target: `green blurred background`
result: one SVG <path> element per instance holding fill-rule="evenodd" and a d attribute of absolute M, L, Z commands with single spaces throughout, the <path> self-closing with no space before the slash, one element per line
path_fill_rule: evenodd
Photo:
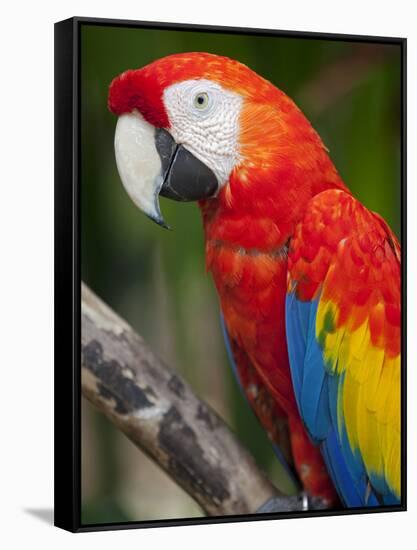
<path fill-rule="evenodd" d="M 108 87 L 113 78 L 126 69 L 137 68 L 168 54 L 191 51 L 206 51 L 235 58 L 271 81 L 294 99 L 320 134 L 345 182 L 366 205 L 384 216 L 398 236 L 400 225 L 400 46 L 303 39 L 83 25 L 81 36 L 81 106 L 82 110 L 81 237 L 82 279 L 134 327 L 169 365 L 181 372 L 194 388 L 228 423 L 254 455 L 258 463 L 279 487 L 289 493 L 296 490 L 276 459 L 266 437 L 240 394 L 229 367 L 220 330 L 217 298 L 209 275 L 205 274 L 203 236 L 199 213 L 196 204 L 181 204 L 161 199 L 163 215 L 174 231 L 165 231 L 141 214 L 128 197 L 118 177 L 114 156 L 113 141 L 116 120 L 106 107 Z M 198 506 L 84 400 L 82 410 L 82 522 L 87 523 L 191 517 L 203 515 Z"/>

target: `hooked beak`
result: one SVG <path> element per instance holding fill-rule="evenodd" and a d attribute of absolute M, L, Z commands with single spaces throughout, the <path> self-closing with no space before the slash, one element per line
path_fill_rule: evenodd
<path fill-rule="evenodd" d="M 168 131 L 164 129 L 156 128 L 145 120 L 139 112 L 134 112 L 121 115 L 118 120 L 115 135 L 115 152 L 118 171 L 123 184 L 132 200 L 148 217 L 165 228 L 169 227 L 164 220 L 160 210 L 159 195 L 178 201 L 194 201 L 214 196 L 218 189 L 218 181 L 216 176 L 209 168 L 182 145 L 176 143 Z"/>

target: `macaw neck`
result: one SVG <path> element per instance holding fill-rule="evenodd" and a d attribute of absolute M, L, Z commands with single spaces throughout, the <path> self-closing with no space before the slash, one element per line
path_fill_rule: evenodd
<path fill-rule="evenodd" d="M 243 166 L 233 172 L 228 182 L 216 197 L 199 203 L 202 212 L 206 241 L 215 241 L 248 250 L 253 249 L 265 252 L 275 251 L 286 245 L 293 233 L 296 225 L 303 215 L 311 198 L 321 192 L 333 188 L 341 188 L 348 192 L 325 150 L 310 167 L 283 162 L 273 170 L 259 171 L 253 165 Z"/>
<path fill-rule="evenodd" d="M 240 118 L 240 150 L 241 160 L 233 170 L 228 181 L 215 198 L 200 202 L 207 240 L 225 242 L 232 246 L 248 249 L 255 248 L 265 252 L 275 251 L 287 243 L 294 231 L 296 225 L 303 215 L 312 197 L 327 189 L 340 188 L 349 192 L 344 185 L 319 136 L 308 120 L 290 98 L 271 85 L 271 102 L 245 101 Z"/>

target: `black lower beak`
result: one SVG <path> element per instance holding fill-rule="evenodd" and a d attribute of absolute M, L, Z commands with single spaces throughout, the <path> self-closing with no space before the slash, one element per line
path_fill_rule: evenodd
<path fill-rule="evenodd" d="M 168 198 L 179 201 L 195 201 L 213 196 L 218 191 L 218 181 L 216 176 L 213 171 L 186 149 L 183 145 L 179 145 L 175 142 L 170 133 L 163 129 L 157 129 L 155 133 L 155 144 L 162 163 L 162 169 L 163 183 L 159 194 Z"/>

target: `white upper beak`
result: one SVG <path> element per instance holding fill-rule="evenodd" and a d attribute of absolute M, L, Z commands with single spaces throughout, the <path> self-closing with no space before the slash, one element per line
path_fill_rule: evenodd
<path fill-rule="evenodd" d="M 121 115 L 118 120 L 115 133 L 115 154 L 118 171 L 124 187 L 135 204 L 147 215 L 159 223 L 163 222 L 159 204 L 159 193 L 163 183 L 162 168 L 161 160 L 155 145 L 155 127 L 148 123 L 139 112 L 135 111 L 131 113 Z"/>

